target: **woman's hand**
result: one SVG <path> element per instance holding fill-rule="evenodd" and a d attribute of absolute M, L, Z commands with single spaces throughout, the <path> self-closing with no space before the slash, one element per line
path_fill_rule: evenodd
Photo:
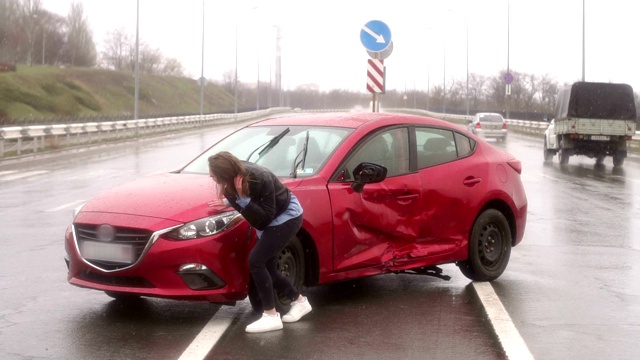
<path fill-rule="evenodd" d="M 239 175 L 235 177 L 234 182 L 235 187 L 237 194 L 239 198 L 242 198 L 246 196 L 247 195 L 243 193 L 243 177 L 240 175 Z"/>

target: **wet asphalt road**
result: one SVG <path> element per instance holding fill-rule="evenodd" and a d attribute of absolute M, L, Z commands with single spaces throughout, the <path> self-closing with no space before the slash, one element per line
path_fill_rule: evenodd
<path fill-rule="evenodd" d="M 337 359 L 502 359 L 507 358 L 471 283 L 452 265 L 442 266 L 451 281 L 416 275 L 387 275 L 306 289 L 315 311 L 296 324 L 286 324 L 283 331 L 264 334 L 245 334 L 244 327 L 255 318 L 247 301 L 223 309 L 213 304 L 147 299 L 132 303 L 115 302 L 100 292 L 67 285 L 63 243 L 64 230 L 71 221 L 72 209 L 104 189 L 148 174 L 176 169 L 233 128 L 223 128 L 207 133 L 168 137 L 131 144 L 106 147 L 54 158 L 47 157 L 27 163 L 0 164 L 0 212 L 3 250 L 0 254 L 0 359 L 178 359 L 211 318 L 231 317 L 232 323 L 206 358 L 214 359 L 275 358 Z M 506 272 L 491 284 L 535 359 L 635 359 L 640 351 L 640 170 L 640 162 L 628 159 L 622 171 L 613 171 L 610 157 L 603 168 L 594 167 L 592 160 L 573 156 L 567 167 L 542 162 L 542 140 L 512 134 L 505 144 L 495 143 L 518 157 L 523 163 L 523 179 L 529 200 L 528 222 L 523 242 L 514 249 Z"/>

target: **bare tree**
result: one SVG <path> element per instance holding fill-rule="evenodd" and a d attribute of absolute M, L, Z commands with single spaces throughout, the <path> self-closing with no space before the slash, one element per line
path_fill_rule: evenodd
<path fill-rule="evenodd" d="M 17 51 L 19 43 L 19 40 L 24 32 L 22 29 L 22 24 L 20 21 L 20 7 L 17 0 L 2 0 L 0 3 L 0 61 L 4 61 L 13 63 L 19 61 Z"/>
<path fill-rule="evenodd" d="M 67 26 L 68 30 L 67 37 L 67 61 L 73 66 L 94 66 L 96 62 L 96 48 L 93 39 L 93 34 L 89 27 L 88 20 L 84 15 L 83 4 L 75 2 L 71 4 L 71 8 L 67 18 Z"/>
<path fill-rule="evenodd" d="M 108 32 L 105 41 L 105 49 L 101 55 L 102 62 L 109 68 L 120 71 L 120 70 L 124 70 L 127 65 L 130 49 L 131 40 L 124 28 L 121 28 Z"/>
<path fill-rule="evenodd" d="M 41 21 L 42 4 L 40 0 L 23 0 L 19 5 L 19 17 L 22 24 L 21 28 L 26 32 L 26 44 L 22 43 L 24 51 L 26 51 L 26 62 L 31 66 L 33 63 L 33 54 L 35 34 Z"/>
<path fill-rule="evenodd" d="M 181 63 L 175 58 L 168 58 L 164 60 L 164 61 L 160 70 L 160 75 L 177 76 L 184 76 L 184 69 Z"/>
<path fill-rule="evenodd" d="M 151 48 L 148 44 L 144 44 L 139 50 L 139 67 L 141 72 L 148 74 L 159 74 L 162 64 L 163 58 L 162 54 L 159 49 Z"/>
<path fill-rule="evenodd" d="M 234 90 L 235 76 L 235 72 L 232 68 L 232 70 L 228 70 L 223 73 L 223 79 L 222 88 L 227 92 L 231 94 L 233 94 Z"/>
<path fill-rule="evenodd" d="M 487 78 L 484 76 L 473 73 L 469 77 L 469 82 L 471 103 L 470 107 L 473 109 L 479 110 L 481 109 L 481 105 L 485 98 Z"/>

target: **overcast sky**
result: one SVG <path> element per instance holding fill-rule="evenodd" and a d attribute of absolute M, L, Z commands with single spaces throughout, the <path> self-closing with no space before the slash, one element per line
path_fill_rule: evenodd
<path fill-rule="evenodd" d="M 204 77 L 221 80 L 223 72 L 235 69 L 237 42 L 238 75 L 241 82 L 269 81 L 275 72 L 276 24 L 281 28 L 282 84 L 286 89 L 313 82 L 324 91 L 335 88 L 365 91 L 367 53 L 360 40 L 361 27 L 370 20 L 380 20 L 388 25 L 392 33 L 393 51 L 385 61 L 388 89 L 424 89 L 452 79 L 465 80 L 468 66 L 469 72 L 492 76 L 509 67 L 513 71 L 549 76 L 561 83 L 579 81 L 582 75 L 582 18 L 583 0 L 412 0 L 379 1 L 337 0 L 311 1 L 302 0 L 222 1 L 204 0 Z M 585 72 L 587 81 L 626 82 L 640 92 L 640 72 L 637 67 L 639 53 L 640 7 L 639 2 L 628 0 L 584 0 L 586 8 L 586 61 Z M 139 31 L 141 40 L 162 51 L 165 56 L 178 58 L 190 77 L 199 78 L 202 66 L 203 0 L 140 0 Z M 136 0 L 83 0 L 83 5 L 97 45 L 101 50 L 107 32 L 124 27 L 134 38 L 136 26 Z M 63 15 L 68 13 L 72 0 L 41 0 L 45 9 Z"/>

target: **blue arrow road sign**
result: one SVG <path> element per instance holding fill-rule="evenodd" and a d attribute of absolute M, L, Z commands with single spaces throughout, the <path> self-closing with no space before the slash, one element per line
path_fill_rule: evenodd
<path fill-rule="evenodd" d="M 374 52 L 379 52 L 385 50 L 391 42 L 391 32 L 388 26 L 384 22 L 377 20 L 373 20 L 366 23 L 362 28 L 360 34 L 360 38 L 362 43 L 367 50 Z"/>

